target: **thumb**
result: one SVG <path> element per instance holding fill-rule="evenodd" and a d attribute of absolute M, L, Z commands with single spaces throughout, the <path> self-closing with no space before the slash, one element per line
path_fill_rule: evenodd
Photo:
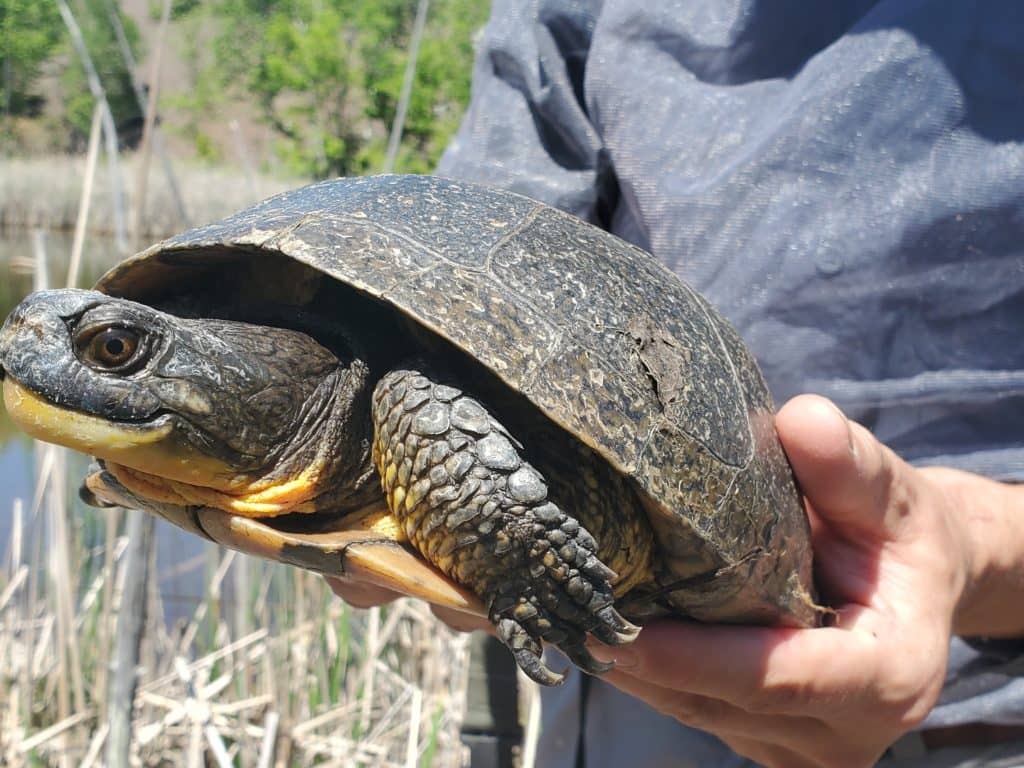
<path fill-rule="evenodd" d="M 777 431 L 801 488 L 814 512 L 833 532 L 845 538 L 887 540 L 897 536 L 900 519 L 898 502 L 901 479 L 908 466 L 860 425 L 848 420 L 831 401 L 816 395 L 801 395 L 790 400 L 779 412 L 776 419 Z"/>

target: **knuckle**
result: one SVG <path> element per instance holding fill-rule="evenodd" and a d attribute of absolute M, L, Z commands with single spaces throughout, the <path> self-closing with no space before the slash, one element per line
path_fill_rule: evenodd
<path fill-rule="evenodd" d="M 940 668 L 924 669 L 916 666 L 891 669 L 884 690 L 878 692 L 878 698 L 882 703 L 878 714 L 900 724 L 904 730 L 915 727 L 923 721 L 931 710 L 941 690 L 945 677 L 945 665 Z"/>
<path fill-rule="evenodd" d="M 807 709 L 813 697 L 812 685 L 805 681 L 789 680 L 767 681 L 764 686 L 751 695 L 744 708 L 755 714 L 799 713 Z"/>
<path fill-rule="evenodd" d="M 331 590 L 349 606 L 358 609 L 366 609 L 379 606 L 393 601 L 397 595 L 387 590 L 346 581 L 328 576 L 326 580 Z"/>
<path fill-rule="evenodd" d="M 669 714 L 677 720 L 692 727 L 699 728 L 706 727 L 713 719 L 713 702 L 709 700 L 703 700 L 695 695 L 678 694 L 673 700 L 669 706 L 665 708 L 664 714 Z"/>
<path fill-rule="evenodd" d="M 909 730 L 918 726 L 923 722 L 931 711 L 937 698 L 941 685 L 928 687 L 924 689 L 918 688 L 915 693 L 902 696 L 894 705 L 892 709 L 896 710 L 894 720 L 897 721 L 902 730 Z"/>

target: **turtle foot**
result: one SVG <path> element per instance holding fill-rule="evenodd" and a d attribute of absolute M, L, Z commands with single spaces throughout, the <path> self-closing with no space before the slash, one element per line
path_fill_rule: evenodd
<path fill-rule="evenodd" d="M 495 623 L 499 639 L 510 649 L 519 668 L 530 678 L 541 685 L 552 686 L 561 684 L 565 678 L 565 672 L 560 673 L 552 671 L 544 662 L 542 658 L 543 647 L 541 643 L 521 624 L 511 618 L 500 619 Z"/>
<path fill-rule="evenodd" d="M 608 671 L 615 665 L 601 662 L 594 658 L 585 646 L 586 633 L 555 618 L 541 615 L 529 598 L 521 598 L 512 610 L 503 613 L 492 611 L 491 617 L 496 627 L 498 636 L 511 651 L 518 665 L 526 675 L 539 684 L 549 686 L 561 684 L 565 677 L 565 672 L 555 672 L 543 662 L 543 640 L 556 645 L 578 667 L 589 674 L 599 675 Z"/>
<path fill-rule="evenodd" d="M 611 588 L 607 581 L 597 585 L 587 605 L 581 605 L 566 593 L 560 581 L 547 574 L 536 577 L 533 569 L 529 583 L 511 577 L 499 586 L 499 594 L 490 601 L 489 617 L 496 627 L 499 639 L 512 651 L 517 663 L 527 676 L 542 685 L 555 685 L 562 682 L 565 673 L 553 672 L 542 660 L 543 642 L 549 643 L 559 648 L 577 667 L 590 674 L 599 675 L 609 671 L 614 665 L 595 660 L 584 644 L 589 633 L 609 645 L 621 645 L 633 641 L 640 629 L 624 619 L 611 604 Z M 572 569 L 570 578 L 578 578 L 578 572 Z"/>
<path fill-rule="evenodd" d="M 389 508 L 421 555 L 455 581 L 477 593 L 488 607 L 488 616 L 526 674 L 542 685 L 558 684 L 563 676 L 547 668 L 541 659 L 543 642 L 554 644 L 585 670 L 599 675 L 608 668 L 591 657 L 584 644 L 589 633 L 610 646 L 631 642 L 639 630 L 615 610 L 612 584 L 618 575 L 598 557 L 596 540 L 582 524 L 548 496 L 548 480 L 523 456 L 523 447 L 481 403 L 429 372 L 425 365 L 415 370 L 394 370 L 381 378 L 373 394 L 374 444 L 373 453 Z"/>

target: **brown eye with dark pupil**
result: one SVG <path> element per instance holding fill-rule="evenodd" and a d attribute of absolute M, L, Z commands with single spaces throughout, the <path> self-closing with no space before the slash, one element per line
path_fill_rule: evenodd
<path fill-rule="evenodd" d="M 139 340 L 137 334 L 130 330 L 118 328 L 109 328 L 95 335 L 90 341 L 87 355 L 102 366 L 114 368 L 123 365 L 131 360 L 138 347 Z"/>

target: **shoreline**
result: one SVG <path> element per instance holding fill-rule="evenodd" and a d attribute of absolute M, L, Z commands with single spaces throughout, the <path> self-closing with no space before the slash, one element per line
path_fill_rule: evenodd
<path fill-rule="evenodd" d="M 217 220 L 274 194 L 309 183 L 309 179 L 252 175 L 228 166 L 178 165 L 173 169 L 189 220 L 182 219 L 163 170 L 158 163 L 151 163 L 146 193 L 146 210 L 140 221 L 138 237 L 148 240 L 161 239 L 188 228 Z M 40 229 L 71 232 L 75 228 L 84 180 L 86 160 L 84 155 L 51 155 L 31 157 L 0 157 L 0 236 Z M 104 157 L 97 164 L 86 231 L 92 235 L 111 235 L 114 231 L 115 212 L 108 168 Z M 137 159 L 134 154 L 119 157 L 119 173 L 124 199 L 122 214 L 128 228 L 134 215 L 134 189 L 137 179 Z"/>

